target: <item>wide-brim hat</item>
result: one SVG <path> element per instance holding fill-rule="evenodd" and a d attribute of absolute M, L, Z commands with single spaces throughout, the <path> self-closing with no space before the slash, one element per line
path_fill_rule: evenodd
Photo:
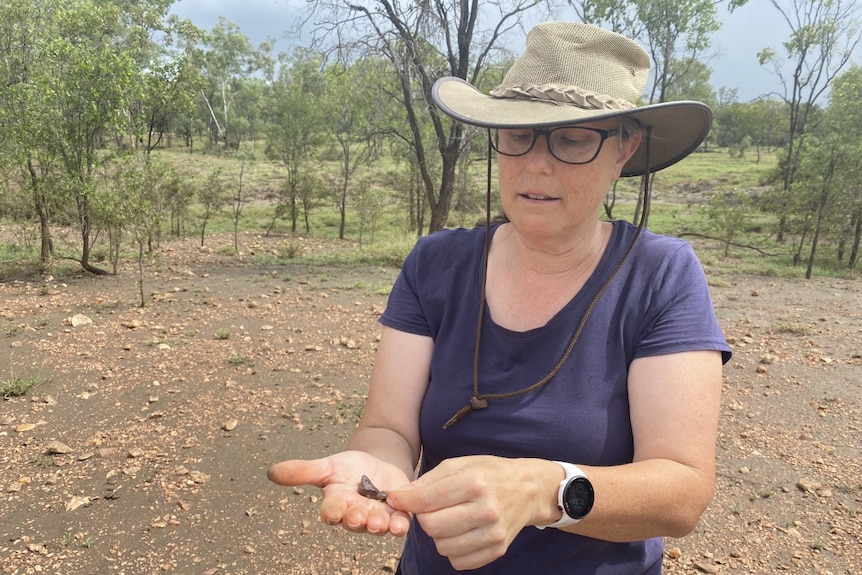
<path fill-rule="evenodd" d="M 525 51 L 506 74 L 501 84 L 487 96 L 461 78 L 445 77 L 437 80 L 432 89 L 432 97 L 439 108 L 452 118 L 471 125 L 489 128 L 546 128 L 625 116 L 635 119 L 650 132 L 649 155 L 644 141 L 623 169 L 621 176 L 636 176 L 666 168 L 687 156 L 703 142 L 711 127 L 712 113 L 708 105 L 693 101 L 677 101 L 637 107 L 649 74 L 649 56 L 638 44 L 626 37 L 591 25 L 568 22 L 547 22 L 535 26 L 527 35 Z"/>

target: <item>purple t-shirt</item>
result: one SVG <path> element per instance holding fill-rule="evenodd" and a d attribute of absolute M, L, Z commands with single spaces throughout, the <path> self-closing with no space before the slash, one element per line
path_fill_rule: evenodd
<path fill-rule="evenodd" d="M 448 458 L 478 454 L 558 460 L 587 465 L 608 466 L 632 462 L 633 442 L 627 394 L 627 370 L 634 358 L 697 350 L 721 350 L 725 362 L 731 354 L 717 321 L 703 271 L 688 242 L 643 231 L 633 252 L 594 308 L 575 347 L 561 371 L 541 389 L 514 398 L 490 400 L 488 408 L 472 412 L 444 431 L 443 425 L 471 399 L 475 339 L 481 289 L 484 228 L 444 230 L 421 238 L 405 261 L 380 323 L 398 330 L 431 337 L 434 341 L 430 380 L 419 417 L 422 448 L 421 474 Z M 597 269 L 575 297 L 543 327 L 519 333 L 497 326 L 486 309 L 483 328 L 479 371 L 480 393 L 501 393 L 520 390 L 544 378 L 559 360 L 592 299 L 619 262 L 636 230 L 631 224 L 615 221 L 613 235 Z M 516 537 L 505 556 L 474 573 L 566 575 L 627 575 L 660 573 L 663 551 L 662 539 L 630 543 L 605 542 L 552 529 L 526 528 Z M 406 539 L 402 560 L 403 575 L 456 573 L 447 559 L 437 554 L 434 544 L 415 520 Z"/>

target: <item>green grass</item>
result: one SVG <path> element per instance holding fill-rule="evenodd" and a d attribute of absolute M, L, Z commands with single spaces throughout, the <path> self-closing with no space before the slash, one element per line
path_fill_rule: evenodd
<path fill-rule="evenodd" d="M 44 383 L 48 380 L 40 376 L 12 376 L 10 379 L 0 380 L 0 396 L 7 397 L 18 397 L 26 395 L 31 388 Z"/>
<path fill-rule="evenodd" d="M 755 153 L 751 151 L 741 158 L 731 156 L 725 149 L 715 149 L 714 151 L 693 153 L 683 161 L 657 173 L 654 184 L 659 188 L 669 186 L 685 186 L 691 191 L 698 192 L 708 187 L 729 190 L 736 188 L 745 189 L 763 186 L 770 171 L 774 169 L 777 161 L 774 152 L 762 152 L 759 164 L 756 160 Z"/>

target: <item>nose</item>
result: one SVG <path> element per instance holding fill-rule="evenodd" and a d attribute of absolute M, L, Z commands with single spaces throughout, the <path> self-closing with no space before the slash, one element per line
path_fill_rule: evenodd
<path fill-rule="evenodd" d="M 530 165 L 536 165 L 542 170 L 546 170 L 555 160 L 550 150 L 550 134 L 547 132 L 539 132 L 536 136 L 533 146 L 526 156 Z"/>

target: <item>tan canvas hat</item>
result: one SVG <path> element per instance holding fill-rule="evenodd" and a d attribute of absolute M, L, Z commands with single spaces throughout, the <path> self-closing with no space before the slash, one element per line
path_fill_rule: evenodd
<path fill-rule="evenodd" d="M 644 143 L 623 168 L 622 176 L 636 176 L 668 167 L 694 151 L 707 136 L 712 122 L 712 111 L 704 103 L 689 101 L 678 101 L 638 107 L 637 103 L 647 82 L 649 71 L 649 56 L 638 44 L 624 36 L 591 25 L 567 22 L 550 22 L 537 25 L 528 33 L 525 51 L 506 74 L 502 83 L 487 96 L 460 78 L 447 77 L 437 80 L 432 91 L 432 97 L 441 110 L 455 119 L 468 124 L 488 128 L 549 127 L 623 116 L 633 117 L 650 130 L 649 167 Z"/>

